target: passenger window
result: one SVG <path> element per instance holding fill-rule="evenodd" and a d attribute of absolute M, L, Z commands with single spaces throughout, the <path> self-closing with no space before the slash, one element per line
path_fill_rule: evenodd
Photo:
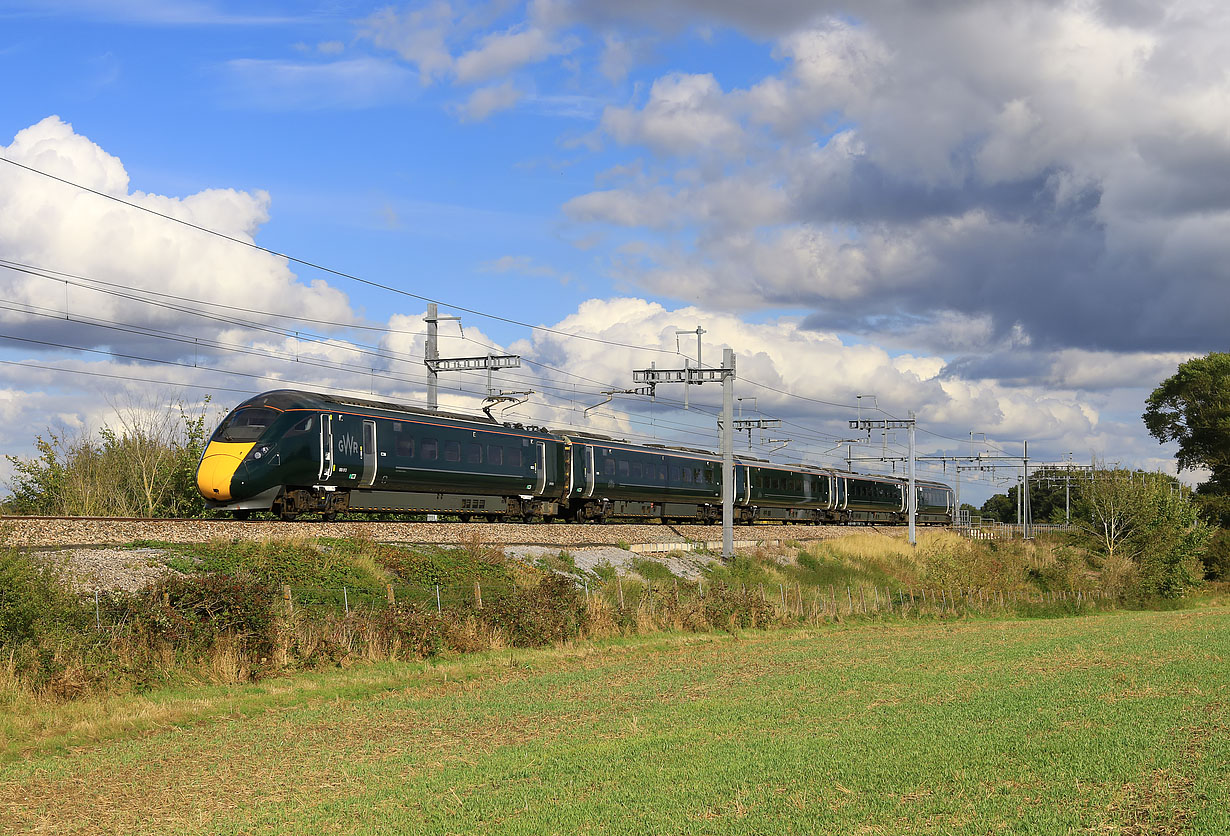
<path fill-rule="evenodd" d="M 466 462 L 469 464 L 480 464 L 482 461 L 482 447 L 479 443 L 471 442 L 466 443 Z"/>
<path fill-rule="evenodd" d="M 663 464 L 658 466 L 658 481 L 664 483 L 667 481 L 667 466 Z"/>
<path fill-rule="evenodd" d="M 681 479 L 680 468 L 676 465 L 670 465 L 670 478 L 672 482 L 679 482 Z"/>
<path fill-rule="evenodd" d="M 628 478 L 630 473 L 629 464 L 627 460 L 618 460 L 618 475 L 622 478 Z"/>
<path fill-rule="evenodd" d="M 522 466 L 522 450 L 518 447 L 507 448 L 506 463 L 509 466 L 518 468 Z"/>
<path fill-rule="evenodd" d="M 396 440 L 396 454 L 399 458 L 410 459 L 414 458 L 415 448 L 415 441 L 413 436 L 407 433 L 402 433 Z"/>
<path fill-rule="evenodd" d="M 487 446 L 487 459 L 489 464 L 498 466 L 503 464 L 503 448 L 497 445 L 491 444 Z"/>
<path fill-rule="evenodd" d="M 613 476 L 616 469 L 615 460 L 612 458 L 603 458 L 603 468 L 602 472 L 609 476 Z"/>
<path fill-rule="evenodd" d="M 692 472 L 690 468 L 684 467 L 681 470 L 682 483 L 689 484 L 692 482 Z"/>
<path fill-rule="evenodd" d="M 643 478 L 643 466 L 641 462 L 633 462 L 631 465 L 631 477 L 637 479 Z"/>
<path fill-rule="evenodd" d="M 456 462 L 460 461 L 461 455 L 460 442 L 454 441 L 446 441 L 444 445 L 444 457 L 446 461 L 452 462 Z"/>
<path fill-rule="evenodd" d="M 438 440 L 434 438 L 425 438 L 421 441 L 420 454 L 421 458 L 426 461 L 434 461 L 438 459 Z"/>

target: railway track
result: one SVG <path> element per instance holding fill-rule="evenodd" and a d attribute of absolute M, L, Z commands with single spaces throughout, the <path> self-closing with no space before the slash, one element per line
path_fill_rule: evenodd
<path fill-rule="evenodd" d="M 618 524 L 560 524 L 349 521 L 279 521 L 182 518 L 166 519 L 100 517 L 0 516 L 0 543 L 23 548 L 51 548 L 86 545 L 125 545 L 150 541 L 188 543 L 220 539 L 253 540 L 331 537 L 362 537 L 390 543 L 455 545 L 478 539 L 486 543 L 502 545 L 539 545 L 566 548 L 683 542 L 709 542 L 721 540 L 721 527 L 708 525 Z M 817 540 L 843 536 L 868 527 L 758 524 L 736 528 L 736 539 L 743 541 Z"/>

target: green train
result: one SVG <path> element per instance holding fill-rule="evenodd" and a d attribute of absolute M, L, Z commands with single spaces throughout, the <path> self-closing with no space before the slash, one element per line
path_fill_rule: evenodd
<path fill-rule="evenodd" d="M 457 515 L 463 520 L 556 519 L 584 522 L 629 518 L 713 523 L 721 520 L 722 458 L 707 450 L 630 443 L 595 434 L 572 433 L 390 403 L 278 389 L 250 398 L 228 414 L 211 436 L 198 467 L 197 486 L 209 505 L 244 519 L 254 511 L 271 511 L 287 521 L 309 513 L 331 520 L 349 511 Z M 906 523 L 906 481 L 803 466 L 791 467 L 737 455 L 734 468 L 736 522 L 766 520 L 824 523 Z M 954 510 L 952 490 L 941 482 L 917 481 L 919 524 L 950 524 Z"/>

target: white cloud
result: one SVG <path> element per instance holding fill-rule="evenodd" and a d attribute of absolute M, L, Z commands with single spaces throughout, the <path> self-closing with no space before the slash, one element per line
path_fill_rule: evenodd
<path fill-rule="evenodd" d="M 910 323 L 911 332 L 940 338 L 952 329 L 925 323 L 976 321 L 988 347 L 1015 328 L 1056 349 L 1169 352 L 1213 349 L 1224 329 L 1217 312 L 1230 303 L 1230 134 L 1225 39 L 1230 33 L 1230 9 L 1177 0 L 1153 8 L 1067 2 L 1015 5 L 963 4 L 902 8 L 899 4 L 773 3 L 758 7 L 759 25 L 732 4 L 658 3 L 578 3 L 575 14 L 606 25 L 621 19 L 668 27 L 683 19 L 729 21 L 749 31 L 777 33 L 774 54 L 785 66 L 743 89 L 724 89 L 714 74 L 671 72 L 656 79 L 642 104 L 607 108 L 600 128 L 634 155 L 646 149 L 660 158 L 656 176 L 615 179 L 564 204 L 574 222 L 643 231 L 635 261 L 614 253 L 610 269 L 620 280 L 685 299 L 715 298 L 736 306 L 807 305 L 825 322 L 844 318 L 852 331 L 872 331 L 883 318 Z M 739 201 L 719 201 L 721 189 L 749 196 L 749 212 L 730 211 Z M 934 347 L 970 344 L 950 336 Z"/>
<path fill-rule="evenodd" d="M 512 108 L 522 99 L 524 94 L 518 89 L 511 80 L 475 90 L 458 110 L 464 121 L 473 122 L 483 121 L 494 113 Z"/>
<path fill-rule="evenodd" d="M 642 109 L 608 107 L 603 116 L 601 127 L 622 144 L 644 144 L 660 154 L 675 155 L 711 151 L 732 153 L 739 145 L 741 130 L 735 118 L 726 109 L 723 91 L 712 74 L 695 74 L 673 73 L 655 81 L 650 90 L 648 101 Z"/>
<path fill-rule="evenodd" d="M 227 82 L 223 105 L 270 110 L 361 109 L 409 99 L 414 95 L 412 73 L 392 62 L 368 56 L 325 63 L 303 63 L 280 60 L 252 59 L 234 59 L 226 63 Z"/>
<path fill-rule="evenodd" d="M 283 259 L 221 239 L 29 172 L 6 166 L 0 169 L 0 249 L 9 259 L 38 267 L 114 283 L 136 295 L 149 290 L 227 304 L 241 298 L 250 309 L 292 313 L 343 322 L 355 319 L 344 294 L 321 283 L 302 284 Z M 129 177 L 121 162 L 54 115 L 22 131 L 4 151 L 5 157 L 144 207 L 250 242 L 269 216 L 270 198 L 266 193 L 214 188 L 181 198 L 129 191 Z M 186 333 L 209 336 L 217 326 L 175 310 L 142 304 L 72 284 L 68 289 L 69 314 L 111 319 L 147 327 L 184 326 Z M 64 311 L 66 290 L 63 283 L 6 270 L 0 272 L 5 298 L 41 308 Z M 6 311 L 0 317 L 23 335 L 47 333 L 56 322 Z M 59 324 L 72 331 L 74 343 L 117 345 L 138 338 Z M 172 344 L 171 351 L 192 351 Z M 294 299 L 294 311 L 287 309 L 288 299 Z"/>
<path fill-rule="evenodd" d="M 476 48 L 463 54 L 456 59 L 455 69 L 457 80 L 462 83 L 476 83 L 507 74 L 526 65 L 543 61 L 553 56 L 566 53 L 573 48 L 573 43 L 555 41 L 541 29 L 532 27 L 516 29 L 484 36 Z"/>
<path fill-rule="evenodd" d="M 416 67 L 423 84 L 428 84 L 452 71 L 453 58 L 447 41 L 454 28 L 454 13 L 450 4 L 444 0 L 438 0 L 416 9 L 410 9 L 399 15 L 396 9 L 391 6 L 381 9 L 360 22 L 360 35 L 371 40 L 376 47 L 395 51 L 399 56 Z"/>

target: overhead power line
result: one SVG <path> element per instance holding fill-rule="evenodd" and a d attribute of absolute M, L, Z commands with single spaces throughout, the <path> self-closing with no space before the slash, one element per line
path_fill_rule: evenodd
<path fill-rule="evenodd" d="M 15 167 L 150 215 L 179 224 L 206 234 L 316 270 L 367 286 L 427 303 L 434 303 L 455 310 L 544 333 L 601 344 L 641 351 L 649 351 L 662 354 L 675 354 L 679 352 L 645 345 L 637 345 L 534 324 L 425 296 L 269 248 L 182 218 L 176 217 L 30 166 L 0 155 L 0 161 Z M 802 396 L 745 378 L 749 383 L 786 396 L 845 409 L 857 409 L 857 405 L 845 404 Z"/>

